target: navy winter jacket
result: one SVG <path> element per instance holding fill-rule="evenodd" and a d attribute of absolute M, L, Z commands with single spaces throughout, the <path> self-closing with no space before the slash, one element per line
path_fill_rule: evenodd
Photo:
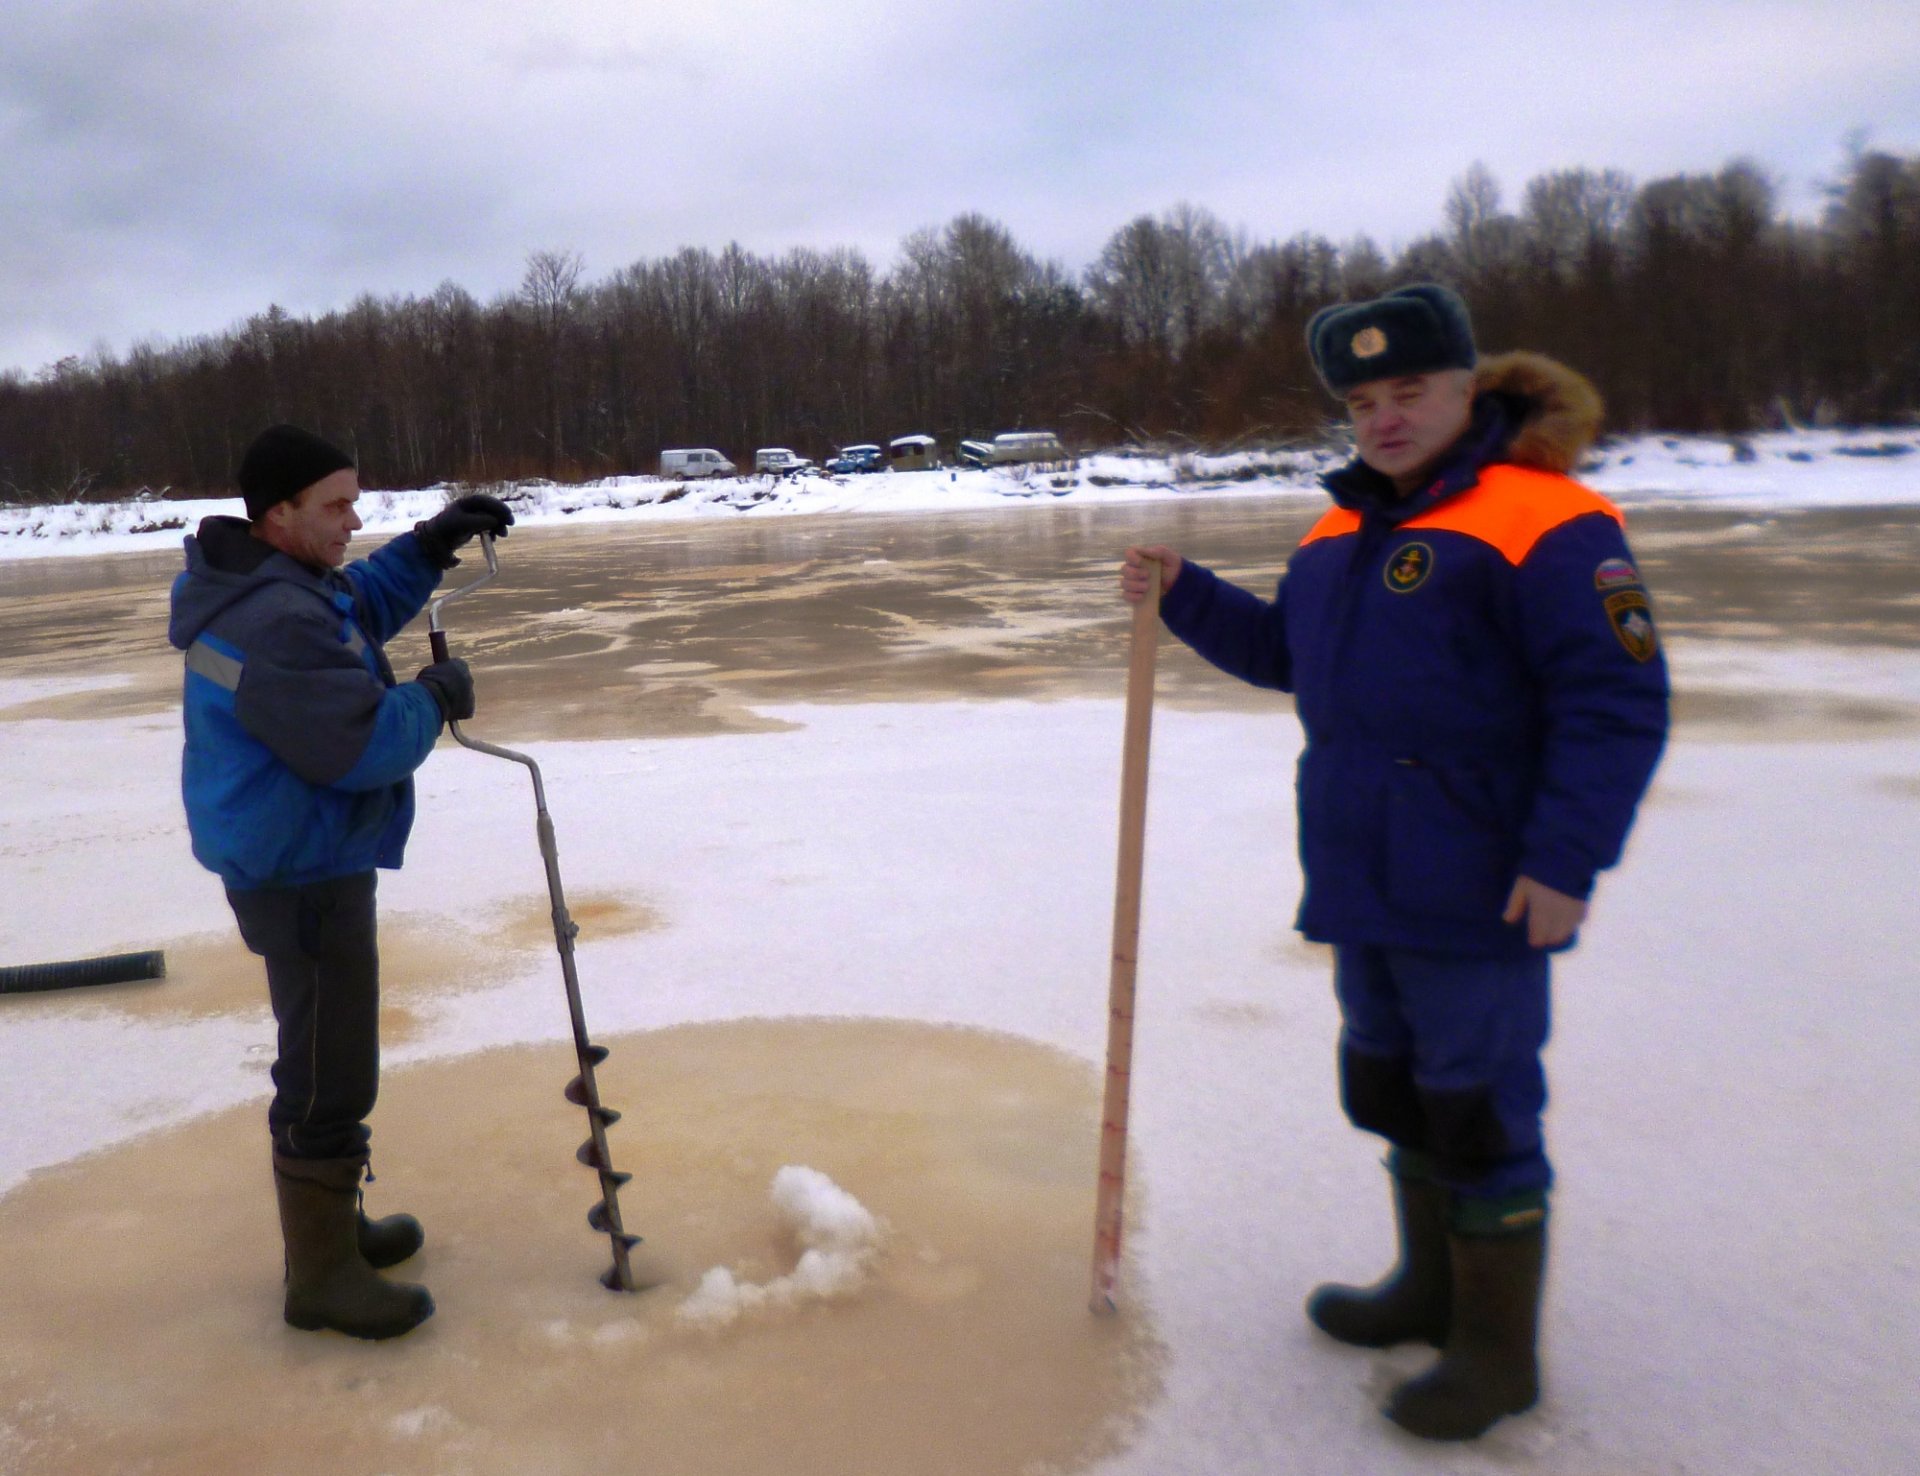
<path fill-rule="evenodd" d="M 416 683 L 398 684 L 381 647 L 421 609 L 442 576 L 409 533 L 339 570 L 318 571 L 254 539 L 242 519 L 209 516 L 185 543 L 187 569 L 174 580 L 169 640 L 185 653 L 183 792 L 195 857 L 236 890 L 302 885 L 380 867 L 399 868 L 415 810 L 411 774 L 429 754 L 442 728 L 441 711 L 429 691 Z"/>
<path fill-rule="evenodd" d="M 1522 874 L 1580 899 L 1590 895 L 1596 873 L 1614 864 L 1666 740 L 1669 682 L 1644 588 L 1613 505 L 1561 474 L 1584 445 L 1541 445 L 1564 367 L 1527 355 L 1519 394 L 1483 371 L 1472 427 L 1426 488 L 1401 499 L 1388 480 L 1357 462 L 1325 479 L 1336 503 L 1294 552 L 1273 600 L 1262 600 L 1188 561 L 1161 605 L 1167 626 L 1213 664 L 1253 684 L 1293 692 L 1306 740 L 1298 765 L 1298 840 L 1306 883 L 1296 925 L 1312 940 L 1500 957 L 1526 953 L 1525 929 L 1500 920 L 1514 881 Z M 1516 465 L 1516 447 L 1553 468 Z"/>

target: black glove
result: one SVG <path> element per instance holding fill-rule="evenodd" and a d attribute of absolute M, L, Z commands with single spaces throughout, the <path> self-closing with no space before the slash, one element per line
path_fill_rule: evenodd
<path fill-rule="evenodd" d="M 448 570 L 460 562 L 453 552 L 478 534 L 485 533 L 505 538 L 509 526 L 514 522 L 514 514 L 505 502 L 489 494 L 469 494 L 458 499 L 431 517 L 416 523 L 414 533 L 422 549 L 437 567 Z"/>
<path fill-rule="evenodd" d="M 475 713 L 475 695 L 472 677 L 467 663 L 459 658 L 451 658 L 422 668 L 415 680 L 430 693 L 440 710 L 443 721 L 469 720 Z"/>

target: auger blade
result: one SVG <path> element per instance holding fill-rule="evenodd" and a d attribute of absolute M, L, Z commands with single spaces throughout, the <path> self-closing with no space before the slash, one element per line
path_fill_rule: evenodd
<path fill-rule="evenodd" d="M 604 1201 L 595 1204 L 588 1212 L 587 1220 L 590 1228 L 599 1233 L 613 1233 L 609 1214 Z M 630 1245 L 639 1242 L 640 1237 L 620 1232 L 621 1237 Z"/>
<path fill-rule="evenodd" d="M 633 1274 L 628 1254 L 632 1247 L 641 1243 L 641 1237 L 627 1234 L 615 1234 L 610 1236 L 614 1244 L 614 1264 L 600 1278 L 602 1285 L 611 1290 L 630 1292 L 643 1289 L 634 1283 Z"/>
<path fill-rule="evenodd" d="M 611 1172 L 611 1165 L 604 1160 L 595 1140 L 590 1138 L 577 1150 L 576 1157 L 579 1162 L 588 1167 L 603 1172 Z"/>
<path fill-rule="evenodd" d="M 578 1106 L 587 1107 L 589 1103 L 586 1084 L 584 1076 L 576 1076 L 566 1086 L 564 1094 L 567 1101 Z"/>

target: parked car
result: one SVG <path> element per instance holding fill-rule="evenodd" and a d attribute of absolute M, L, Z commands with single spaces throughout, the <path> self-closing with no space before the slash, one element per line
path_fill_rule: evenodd
<path fill-rule="evenodd" d="M 839 474 L 879 472 L 885 469 L 885 458 L 881 448 L 876 444 L 863 443 L 842 448 L 839 454 L 826 462 L 824 469 L 831 473 Z"/>
<path fill-rule="evenodd" d="M 1054 432 L 1011 432 L 996 435 L 992 444 L 992 464 L 1010 464 L 1065 461 L 1070 457 Z"/>
<path fill-rule="evenodd" d="M 660 476 L 688 479 L 736 475 L 736 465 L 719 452 L 710 448 L 664 449 L 660 457 Z"/>
<path fill-rule="evenodd" d="M 896 438 L 888 444 L 888 466 L 891 471 L 902 472 L 937 469 L 940 465 L 938 445 L 934 437 L 923 434 L 914 434 Z"/>
<path fill-rule="evenodd" d="M 801 457 L 788 448 L 773 447 L 756 450 L 754 464 L 756 472 L 777 475 L 795 474 L 814 468 L 814 463 L 809 459 Z"/>
<path fill-rule="evenodd" d="M 958 443 L 957 458 L 962 465 L 974 467 L 985 467 L 993 463 L 994 448 L 993 443 L 975 440 L 963 440 Z"/>

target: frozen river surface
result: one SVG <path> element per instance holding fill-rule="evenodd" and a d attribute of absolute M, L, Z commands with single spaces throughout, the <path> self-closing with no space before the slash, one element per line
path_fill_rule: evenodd
<path fill-rule="evenodd" d="M 138 555 L 0 564 L 0 960 L 166 947 L 166 982 L 0 1002 L 0 1472 L 269 1471 L 1100 1472 L 1908 1472 L 1920 1448 L 1910 1371 L 1920 1362 L 1920 1122 L 1911 876 L 1920 857 L 1920 514 L 1911 509 L 1758 513 L 1638 507 L 1629 524 L 1674 656 L 1680 725 L 1624 866 L 1604 880 L 1584 945 L 1558 967 L 1550 1142 L 1559 1168 L 1542 1408 L 1469 1448 L 1440 1452 L 1400 1438 L 1372 1406 L 1422 1355 L 1341 1350 L 1310 1334 L 1298 1306 L 1313 1281 L 1380 1270 L 1391 1234 L 1376 1150 L 1339 1117 L 1326 957 L 1295 937 L 1290 774 L 1299 734 L 1284 700 L 1231 685 L 1173 646 L 1163 648 L 1143 932 L 1126 1313 L 1113 1323 L 1086 1316 L 1126 624 L 1111 588 L 1120 547 L 1164 540 L 1265 592 L 1314 510 L 1296 498 L 519 531 L 503 544 L 499 585 L 448 611 L 454 642 L 479 675 L 478 735 L 529 745 L 546 767 L 594 1032 L 614 1049 L 602 1076 L 633 1222 L 667 1280 L 632 1303 L 602 1292 L 566 1080 L 565 1021 L 521 771 L 447 745 L 426 765 L 408 868 L 382 881 L 387 1059 L 372 1207 L 420 1212 L 439 1314 L 416 1335 L 378 1349 L 283 1328 L 262 1119 L 272 1025 L 215 883 L 191 863 L 177 801 L 179 660 L 162 639 L 171 558 Z M 766 1202 L 772 1173 L 791 1162 L 820 1168 L 887 1223 L 868 1281 L 849 1293 L 708 1331 L 675 1315 L 710 1266 L 761 1282 L 790 1270 L 798 1248 Z M 428 658 L 417 626 L 390 648 L 403 675 Z"/>

